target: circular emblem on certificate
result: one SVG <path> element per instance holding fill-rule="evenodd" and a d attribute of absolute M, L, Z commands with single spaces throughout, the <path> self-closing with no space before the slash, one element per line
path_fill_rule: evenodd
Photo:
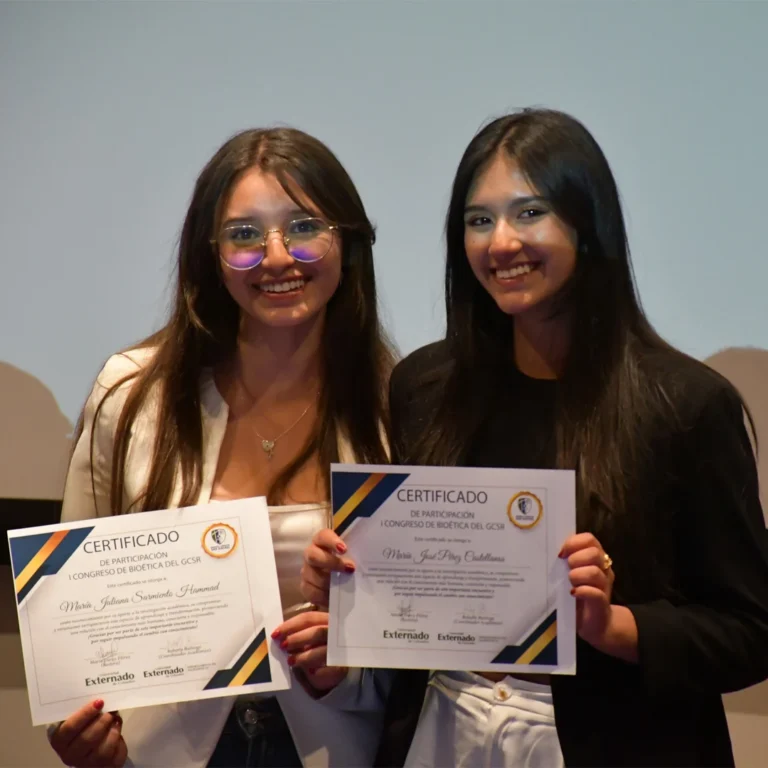
<path fill-rule="evenodd" d="M 213 557 L 220 558 L 226 557 L 234 551 L 237 545 L 238 537 L 237 533 L 230 525 L 223 523 L 215 523 L 207 528 L 204 533 L 202 539 L 202 544 L 203 548 L 207 554 Z"/>
<path fill-rule="evenodd" d="M 539 523 L 543 513 L 543 505 L 540 499 L 533 493 L 526 491 L 522 491 L 514 495 L 509 502 L 507 511 L 510 521 L 517 527 L 521 529 L 530 529 L 534 527 Z"/>

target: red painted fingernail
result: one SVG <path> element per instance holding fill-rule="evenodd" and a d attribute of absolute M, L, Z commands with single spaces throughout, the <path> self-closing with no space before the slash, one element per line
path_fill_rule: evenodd
<path fill-rule="evenodd" d="M 281 642 L 280 647 L 283 650 L 287 650 L 288 646 L 288 642 L 289 641 L 285 640 Z"/>
<path fill-rule="evenodd" d="M 564 557 L 564 552 L 562 548 L 558 554 L 559 559 Z"/>
<path fill-rule="evenodd" d="M 279 637 L 281 633 L 277 630 L 275 630 L 271 635 L 272 639 L 276 639 Z"/>
<path fill-rule="evenodd" d="M 576 592 L 575 588 L 574 588 L 570 590 L 570 593 L 572 596 L 575 595 L 575 590 Z"/>
<path fill-rule="evenodd" d="M 336 544 L 336 548 L 338 552 L 344 554 L 347 550 L 347 546 L 341 541 Z"/>
<path fill-rule="evenodd" d="M 308 675 L 313 675 L 317 672 L 315 671 L 317 670 L 309 668 L 311 669 L 307 669 L 306 671 Z"/>
<path fill-rule="evenodd" d="M 296 664 L 296 658 L 293 656 L 289 656 L 287 660 L 288 665 L 292 667 Z"/>
<path fill-rule="evenodd" d="M 355 565 L 350 563 L 346 563 L 344 566 L 344 570 L 349 573 L 353 573 L 355 570 Z"/>
<path fill-rule="evenodd" d="M 100 710 L 103 709 L 104 705 L 104 701 L 102 699 L 98 699 L 93 702 L 93 705 L 96 710 Z"/>

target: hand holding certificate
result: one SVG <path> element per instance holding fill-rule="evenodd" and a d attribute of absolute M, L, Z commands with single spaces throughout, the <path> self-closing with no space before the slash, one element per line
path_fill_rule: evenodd
<path fill-rule="evenodd" d="M 333 465 L 332 473 L 334 529 L 344 537 L 358 568 L 354 574 L 333 573 L 331 582 L 328 665 L 566 674 L 575 672 L 575 601 L 571 595 L 567 564 L 558 557 L 562 544 L 575 530 L 575 485 L 573 471 Z"/>
<path fill-rule="evenodd" d="M 33 724 L 40 724 L 62 719 L 96 697 L 104 700 L 109 710 L 163 703 L 290 688 L 283 654 L 273 655 L 269 632 L 283 620 L 266 501 L 256 498 L 183 509 L 118 516 L 9 532 L 9 542 Z"/>

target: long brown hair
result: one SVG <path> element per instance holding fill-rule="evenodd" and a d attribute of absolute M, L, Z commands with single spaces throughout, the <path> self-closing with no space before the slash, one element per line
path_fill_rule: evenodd
<path fill-rule="evenodd" d="M 251 129 L 233 136 L 218 150 L 199 175 L 179 239 L 175 299 L 167 325 L 135 347 L 156 348 L 146 366 L 112 385 L 96 408 L 95 423 L 106 400 L 128 381 L 132 382 L 117 422 L 111 470 L 110 514 L 161 509 L 170 505 L 177 480 L 181 482 L 180 506 L 194 504 L 201 488 L 203 443 L 200 391 L 201 371 L 231 359 L 235 352 L 241 311 L 221 280 L 219 260 L 211 245 L 224 201 L 242 173 L 254 167 L 273 174 L 296 203 L 294 189 L 300 189 L 341 232 L 343 279 L 327 305 L 322 339 L 321 389 L 317 423 L 301 452 L 274 481 L 268 495 L 269 503 L 279 503 L 296 472 L 316 453 L 322 468 L 337 460 L 340 435 L 348 439 L 359 462 L 381 463 L 387 461 L 385 395 L 394 356 L 379 321 L 372 250 L 374 231 L 353 182 L 335 155 L 321 141 L 293 128 Z M 156 435 L 146 490 L 123 511 L 126 460 L 132 426 L 138 414 L 157 398 Z M 91 464 L 93 468 L 94 444 L 92 433 Z M 82 415 L 77 436 L 82 432 Z M 323 475 L 328 493 L 328 476 Z"/>
<path fill-rule="evenodd" d="M 469 190 L 478 175 L 500 151 L 517 162 L 538 192 L 550 202 L 558 216 L 577 231 L 578 253 L 575 273 L 559 296 L 556 311 L 568 310 L 574 331 L 557 397 L 557 467 L 576 469 L 579 524 L 580 530 L 605 530 L 629 508 L 643 502 L 633 496 L 658 442 L 659 427 L 673 429 L 680 416 L 669 383 L 650 376 L 645 361 L 655 354 L 682 366 L 693 366 L 704 375 L 722 381 L 720 375 L 667 344 L 653 329 L 641 306 L 635 286 L 619 193 L 607 160 L 594 138 L 580 122 L 563 112 L 541 109 L 527 109 L 493 120 L 476 135 L 466 149 L 455 176 L 446 222 L 447 251 L 445 285 L 449 362 L 433 375 L 441 390 L 437 414 L 404 460 L 413 463 L 454 465 L 462 463 L 468 446 L 503 384 L 503 371 L 513 358 L 513 319 L 502 312 L 471 271 L 464 245 L 464 211 Z"/>

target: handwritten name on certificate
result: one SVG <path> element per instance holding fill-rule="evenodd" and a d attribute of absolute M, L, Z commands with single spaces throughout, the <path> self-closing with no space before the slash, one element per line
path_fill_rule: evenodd
<path fill-rule="evenodd" d="M 283 620 L 267 508 L 263 497 L 181 509 L 116 516 L 8 532 L 20 630 L 33 724 L 63 720 L 84 704 L 96 698 L 104 699 L 107 710 L 290 688 L 283 654 L 274 654 L 270 632 Z"/>
<path fill-rule="evenodd" d="M 349 465 L 332 466 L 332 499 L 335 530 L 343 536 L 358 567 L 354 574 L 332 574 L 328 665 L 347 666 L 574 674 L 576 661 L 575 599 L 571 595 L 567 564 L 557 556 L 565 539 L 575 531 L 575 479 L 572 471 Z"/>

